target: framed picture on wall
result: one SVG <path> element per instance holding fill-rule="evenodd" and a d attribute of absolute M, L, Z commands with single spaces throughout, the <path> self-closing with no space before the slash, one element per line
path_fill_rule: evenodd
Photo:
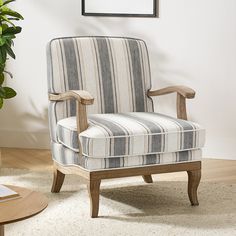
<path fill-rule="evenodd" d="M 135 17 L 157 17 L 158 15 L 158 0 L 82 0 L 82 15 L 87 16 L 114 16 Z"/>

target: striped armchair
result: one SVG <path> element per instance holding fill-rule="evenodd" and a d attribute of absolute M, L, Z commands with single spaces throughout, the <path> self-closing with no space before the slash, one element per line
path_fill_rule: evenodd
<path fill-rule="evenodd" d="M 200 125 L 187 120 L 185 98 L 193 98 L 195 93 L 192 89 L 182 86 L 174 86 L 152 91 L 148 52 L 144 41 L 138 39 L 113 37 L 73 37 L 53 39 L 49 44 L 47 52 L 48 64 L 49 114 L 52 156 L 54 163 L 54 179 L 51 192 L 59 192 L 62 186 L 65 174 L 77 174 L 87 179 L 89 195 L 91 200 L 91 217 L 98 217 L 100 183 L 102 179 L 106 179 L 141 175 L 146 183 L 152 183 L 152 174 L 181 171 L 188 171 L 188 194 L 192 205 L 198 205 L 197 190 L 201 175 L 201 149 L 204 145 L 205 137 L 205 131 Z M 154 112 L 152 97 L 174 92 L 177 93 L 177 118 L 175 118 Z"/>

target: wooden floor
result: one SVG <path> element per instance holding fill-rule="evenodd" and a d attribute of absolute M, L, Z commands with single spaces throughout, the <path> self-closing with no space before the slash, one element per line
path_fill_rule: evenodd
<path fill-rule="evenodd" d="M 51 154 L 49 150 L 22 149 L 8 148 L 1 148 L 2 167 L 11 168 L 19 168 L 31 170 L 36 171 L 46 171 L 44 170 L 52 171 L 52 165 Z M 232 183 L 236 183 L 236 161 L 208 159 L 204 159 L 203 162 L 202 181 L 207 181 Z M 187 180 L 187 176 L 185 172 L 179 172 L 181 173 L 161 174 L 155 177 L 162 181 L 177 180 Z"/>

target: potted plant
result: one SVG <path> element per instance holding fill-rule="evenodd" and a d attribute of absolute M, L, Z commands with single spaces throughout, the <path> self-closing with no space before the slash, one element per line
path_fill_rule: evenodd
<path fill-rule="evenodd" d="M 8 7 L 8 4 L 15 1 L 16 0 L 0 0 L 0 110 L 3 106 L 4 100 L 12 98 L 16 96 L 16 91 L 13 89 L 9 87 L 4 87 L 3 83 L 5 80 L 6 76 L 13 77 L 11 73 L 5 70 L 6 65 L 6 61 L 11 57 L 11 58 L 15 59 L 15 55 L 12 49 L 13 45 L 13 41 L 16 37 L 16 33 L 17 34 L 21 32 L 21 27 L 15 25 L 14 22 L 16 21 L 23 20 L 23 19 L 22 15 L 15 11 L 14 11 Z"/>

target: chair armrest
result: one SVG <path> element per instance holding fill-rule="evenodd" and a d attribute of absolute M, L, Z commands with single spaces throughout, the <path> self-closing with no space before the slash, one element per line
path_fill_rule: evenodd
<path fill-rule="evenodd" d="M 184 86 L 170 86 L 162 89 L 151 91 L 149 89 L 148 94 L 148 96 L 158 96 L 167 94 L 176 92 L 185 98 L 189 98 L 190 99 L 195 97 L 195 91 L 192 89 L 188 87 Z"/>
<path fill-rule="evenodd" d="M 75 99 L 77 104 L 76 114 L 77 118 L 77 130 L 78 134 L 87 129 L 88 127 L 87 113 L 86 109 L 86 105 L 90 105 L 93 104 L 94 100 L 94 99 L 87 91 L 83 90 L 70 90 L 68 91 L 63 93 L 55 94 L 49 94 L 49 100 L 52 101 L 64 101 L 70 99 Z"/>
<path fill-rule="evenodd" d="M 151 91 L 149 90 L 147 94 L 149 96 L 158 96 L 172 93 L 176 92 L 177 94 L 177 104 L 176 102 L 177 110 L 177 118 L 185 120 L 187 120 L 186 98 L 190 99 L 195 97 L 195 91 L 192 89 L 188 87 L 184 86 L 170 86 L 162 89 Z"/>
<path fill-rule="evenodd" d="M 62 101 L 70 99 L 75 99 L 80 103 L 84 105 L 89 105 L 93 104 L 94 100 L 94 99 L 90 94 L 90 93 L 84 90 L 70 90 L 68 91 L 63 93 L 55 94 L 49 94 L 49 100 L 52 101 Z"/>

